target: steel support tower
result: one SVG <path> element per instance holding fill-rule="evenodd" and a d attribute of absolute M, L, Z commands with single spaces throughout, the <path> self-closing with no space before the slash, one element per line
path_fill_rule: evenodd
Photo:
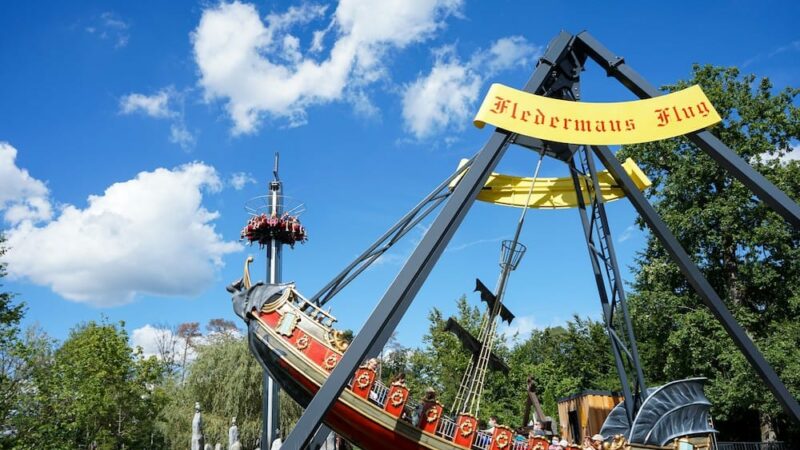
<path fill-rule="evenodd" d="M 440 212 L 383 296 L 339 362 L 310 403 L 284 444 L 284 449 L 297 450 L 308 444 L 326 414 L 364 358 L 384 346 L 465 216 L 490 174 L 511 144 L 529 148 L 568 163 L 575 182 L 581 182 L 574 156 L 581 146 L 544 141 L 496 128 L 472 162 L 469 169 L 449 195 Z M 597 158 L 612 176 L 654 235 L 660 241 L 691 285 L 790 417 L 800 424 L 800 406 L 739 324 L 655 210 L 624 170 L 615 155 L 606 146 L 590 146 L 582 150 L 581 170 L 592 172 L 593 156 Z M 651 98 L 662 94 L 586 31 L 575 35 L 563 31 L 551 41 L 523 91 L 559 99 L 580 100 L 579 77 L 586 59 L 590 58 L 640 98 Z M 592 200 L 591 209 L 580 208 L 587 243 L 604 309 L 604 322 L 611 338 L 620 378 L 629 376 L 620 363 L 635 359 L 635 341 L 625 328 L 629 326 L 618 269 L 604 275 L 608 264 L 616 265 L 605 216 L 602 202 Z M 708 131 L 698 131 L 686 136 L 795 228 L 800 228 L 800 206 L 755 170 L 745 161 Z M 407 227 L 419 210 L 410 217 L 405 218 L 314 298 L 318 302 L 325 302 L 352 278 L 347 275 L 364 270 L 363 263 L 373 260 L 385 250 L 380 243 L 409 231 Z M 625 400 L 628 417 L 635 417 L 637 396 L 646 391 L 643 378 L 634 367 L 634 389 L 630 389 Z M 625 323 L 618 330 L 615 319 L 617 306 Z M 437 195 L 435 191 L 419 208 L 425 208 Z"/>
<path fill-rule="evenodd" d="M 279 428 L 280 413 L 279 386 L 265 369 L 263 373 L 262 422 L 261 450 L 270 450 L 272 443 L 278 436 L 276 435 Z M 266 274 L 269 284 L 279 284 L 282 280 L 282 248 L 283 244 L 276 239 L 271 239 L 266 247 Z M 279 156 L 276 152 L 274 161 L 273 174 L 273 180 L 269 184 L 269 195 L 268 199 L 269 213 L 275 217 L 279 217 L 283 213 L 282 190 L 282 183 L 278 177 Z"/>

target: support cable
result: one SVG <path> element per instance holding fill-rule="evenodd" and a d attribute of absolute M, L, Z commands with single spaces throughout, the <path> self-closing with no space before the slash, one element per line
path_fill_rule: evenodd
<path fill-rule="evenodd" d="M 383 254 L 449 197 L 451 193 L 449 189 L 451 183 L 465 173 L 471 166 L 476 156 L 473 156 L 433 190 L 411 210 L 335 277 L 318 292 L 310 298 L 309 302 L 321 307 L 329 301 L 378 258 Z"/>

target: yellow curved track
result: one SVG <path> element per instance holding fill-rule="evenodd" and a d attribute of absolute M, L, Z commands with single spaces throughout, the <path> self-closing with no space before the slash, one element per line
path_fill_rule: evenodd
<path fill-rule="evenodd" d="M 506 206 L 523 207 L 528 195 L 532 180 L 532 177 L 518 177 L 492 173 L 477 198 L 482 201 Z M 540 178 L 535 181 L 529 207 L 541 209 L 560 209 L 578 207 L 577 198 L 572 179 L 568 177 L 558 178 Z M 615 183 L 612 176 L 606 171 L 599 171 L 598 176 L 602 197 L 605 202 L 617 200 L 625 196 L 624 192 Z M 639 189 L 643 190 L 652 184 L 650 180 L 630 157 L 622 165 L 626 172 L 633 180 Z M 584 200 L 588 205 L 589 201 L 585 184 L 581 183 Z M 460 177 L 451 183 L 451 189 L 458 183 Z M 468 161 L 464 158 L 460 163 L 459 168 Z"/>

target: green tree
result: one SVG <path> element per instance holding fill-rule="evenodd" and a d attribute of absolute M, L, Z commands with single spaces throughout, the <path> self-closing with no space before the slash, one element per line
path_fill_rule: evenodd
<path fill-rule="evenodd" d="M 98 449 L 153 448 L 159 442 L 155 430 L 155 419 L 165 401 L 160 386 L 164 367 L 154 358 L 143 358 L 131 349 L 122 323 L 116 324 L 90 322 L 73 329 L 64 344 L 54 352 L 51 359 L 39 363 L 33 372 L 32 385 L 28 387 L 33 400 L 26 406 L 27 420 L 20 423 L 17 448 L 42 448 L 65 449 L 88 448 L 94 444 Z"/>
<path fill-rule="evenodd" d="M 511 355 L 512 371 L 518 371 L 515 382 L 522 383 L 530 374 L 534 377 L 544 413 L 558 421 L 557 400 L 587 389 L 618 391 L 620 387 L 618 377 L 610 350 L 608 338 L 603 325 L 599 322 L 576 316 L 564 326 L 550 327 L 540 330 L 533 330 L 529 338 L 514 348 Z M 525 384 L 521 384 L 523 391 Z"/>
<path fill-rule="evenodd" d="M 736 317 L 796 397 L 800 394 L 800 266 L 800 233 L 758 200 L 745 187 L 684 138 L 625 147 L 621 153 L 634 158 L 654 183 L 647 193 L 656 209 Z M 634 267 L 636 277 L 630 301 L 647 377 L 657 383 L 701 374 L 711 379 L 707 392 L 714 405 L 714 417 L 737 424 L 730 429 L 748 429 L 741 425 L 747 421 L 760 423 L 762 439 L 773 439 L 786 419 L 775 400 L 680 273 L 658 241 L 650 235 L 645 250 L 640 253 Z M 799 90 L 790 88 L 775 92 L 769 80 L 740 75 L 738 69 L 696 66 L 690 79 L 663 88 L 672 92 L 698 83 L 724 120 L 710 131 L 796 201 L 800 198 L 800 163 L 781 161 L 800 136 L 800 110 L 795 105 Z"/>
<path fill-rule="evenodd" d="M 619 390 L 619 384 L 605 331 L 601 323 L 576 317 L 564 327 L 553 327 L 534 331 L 528 336 L 517 336 L 510 347 L 502 335 L 496 335 L 495 352 L 507 361 L 510 368 L 509 374 L 491 371 L 487 374 L 480 414 L 484 420 L 490 416 L 496 416 L 501 423 L 516 427 L 521 426 L 526 400 L 527 378 L 534 375 L 545 414 L 557 420 L 557 399 L 587 389 Z M 449 410 L 470 357 L 456 336 L 444 330 L 445 319 L 441 311 L 434 307 L 429 315 L 429 330 L 423 337 L 423 347 L 419 349 L 403 349 L 392 351 L 391 366 L 403 366 L 396 361 L 404 359 L 408 384 L 412 395 L 419 397 L 428 385 L 437 389 L 439 399 Z M 474 335 L 478 334 L 482 313 L 481 308 L 470 306 L 465 295 L 456 302 L 456 320 Z"/>
<path fill-rule="evenodd" d="M 30 327 L 22 336 L 15 352 L 12 356 L 14 363 L 16 384 L 12 393 L 13 397 L 13 412 L 6 419 L 5 423 L 12 432 L 0 441 L 0 448 L 26 448 L 25 443 L 37 442 L 43 431 L 41 421 L 48 417 L 48 411 L 42 406 L 47 400 L 42 394 L 37 382 L 52 373 L 53 359 L 55 348 L 55 342 L 42 331 L 35 327 Z"/>
<path fill-rule="evenodd" d="M 206 326 L 208 334 L 202 338 L 198 323 L 184 324 L 182 328 L 189 328 L 193 347 L 193 359 L 188 352 L 185 375 L 170 378 L 166 384 L 169 402 L 161 415 L 159 428 L 171 448 L 184 448 L 190 441 L 194 403 L 199 401 L 202 409 L 206 442 L 226 445 L 231 418 L 236 417 L 243 448 L 253 448 L 261 433 L 262 382 L 263 370 L 249 350 L 246 337 L 242 336 L 234 323 L 224 319 L 211 319 Z M 285 432 L 292 429 L 302 413 L 302 408 L 281 390 L 279 399 L 281 414 L 279 428 Z"/>
<path fill-rule="evenodd" d="M 0 291 L 0 423 L 8 424 L 19 396 L 24 378 L 23 374 L 24 348 L 19 336 L 20 331 L 19 325 L 24 313 L 24 304 L 13 304 L 14 294 Z M 5 236 L 0 232 L 0 259 L 5 253 Z M 0 261 L 0 280 L 6 276 L 6 263 Z M 0 426 L 0 433 L 4 434 L 2 428 Z M 2 437 L 0 437 L 0 443 L 2 443 Z M 0 283 L 0 288 L 4 287 Z"/>
<path fill-rule="evenodd" d="M 438 308 L 433 308 L 429 314 L 428 319 L 430 323 L 428 332 L 423 337 L 423 347 L 411 355 L 409 372 L 413 375 L 406 378 L 412 395 L 416 397 L 421 397 L 427 387 L 433 387 L 437 392 L 437 399 L 449 410 L 455 398 L 463 374 L 468 364 L 471 354 L 464 349 L 457 337 L 444 329 L 447 319 Z M 481 319 L 481 312 L 479 308 L 470 306 L 465 295 L 456 301 L 457 312 L 454 317 L 463 327 L 475 336 L 478 336 Z M 505 349 L 501 341 L 499 352 Z"/>

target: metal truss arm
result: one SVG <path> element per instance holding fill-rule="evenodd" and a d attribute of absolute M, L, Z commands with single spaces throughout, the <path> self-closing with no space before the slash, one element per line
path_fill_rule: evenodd
<path fill-rule="evenodd" d="M 295 450 L 305 448 L 322 420 L 337 398 L 358 366 L 372 349 L 382 347 L 399 322 L 474 201 L 485 182 L 509 145 L 512 135 L 504 130 L 496 129 L 477 156 L 471 168 L 458 185 L 435 220 L 384 295 L 337 365 L 311 401 L 284 444 L 284 449 Z M 525 91 L 538 92 L 545 84 L 553 65 L 567 50 L 574 37 L 562 31 L 553 41 L 525 87 Z"/>
<path fill-rule="evenodd" d="M 589 171 L 590 178 L 593 185 L 592 192 L 594 192 L 595 205 L 600 227 L 605 236 L 597 236 L 605 244 L 606 256 L 611 265 L 610 269 L 613 273 L 612 299 L 621 307 L 628 340 L 629 350 L 623 346 L 627 353 L 635 371 L 638 385 L 637 395 L 641 396 L 642 401 L 648 396 L 647 388 L 639 358 L 638 348 L 627 304 L 622 277 L 620 273 L 610 229 L 602 196 L 597 173 L 592 153 L 584 147 L 584 154 Z"/>
<path fill-rule="evenodd" d="M 309 300 L 312 303 L 322 306 L 329 301 L 341 290 L 398 241 L 441 204 L 450 194 L 449 186 L 451 182 L 468 170 L 474 160 L 474 156 L 441 183 L 418 204 L 353 261 Z"/>
<path fill-rule="evenodd" d="M 708 131 L 701 131 L 687 135 L 688 139 L 703 150 L 721 166 L 727 170 L 737 179 L 796 228 L 800 228 L 800 206 L 753 168 L 733 151 Z M 576 36 L 576 44 L 596 62 L 606 70 L 609 76 L 613 76 L 640 98 L 651 98 L 663 94 L 623 61 L 624 59 L 613 54 L 597 40 L 587 32 L 582 32 Z"/>
<path fill-rule="evenodd" d="M 613 300 L 609 300 L 601 269 L 593 244 L 593 226 L 590 221 L 582 192 L 581 181 L 574 160 L 570 160 L 568 163 L 575 190 L 580 215 L 595 280 L 603 311 L 603 321 L 609 338 L 617 372 L 620 380 L 628 423 L 633 423 L 636 406 L 631 390 L 621 351 L 624 347 L 619 340 L 615 340 L 616 334 L 613 328 L 613 311 L 614 307 Z M 587 184 L 585 192 L 591 192 Z"/>
<path fill-rule="evenodd" d="M 711 311 L 758 374 L 767 385 L 783 408 L 796 422 L 800 422 L 800 405 L 791 394 L 770 365 L 747 335 L 744 329 L 738 324 L 717 293 L 716 293 L 653 207 L 636 187 L 634 183 L 624 170 L 619 161 L 607 146 L 593 147 L 594 151 L 605 167 L 611 174 L 653 233 L 660 241 L 694 289 Z"/>

